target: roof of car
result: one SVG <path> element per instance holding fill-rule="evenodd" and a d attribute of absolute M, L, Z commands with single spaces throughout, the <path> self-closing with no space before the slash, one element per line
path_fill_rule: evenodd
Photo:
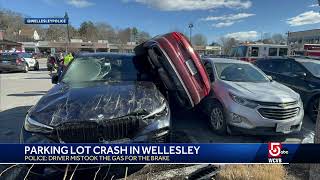
<path fill-rule="evenodd" d="M 278 61 L 285 60 L 291 60 L 299 62 L 320 62 L 320 60 L 316 59 L 309 58 L 303 57 L 285 57 L 281 58 L 271 58 L 261 59 L 257 59 L 257 61 L 263 61 L 274 60 Z"/>
<path fill-rule="evenodd" d="M 294 60 L 294 58 L 290 57 L 281 57 L 277 58 L 262 58 L 256 59 L 254 63 L 257 62 L 263 61 L 261 62 L 263 62 L 271 60 L 279 61 L 290 60 Z"/>
<path fill-rule="evenodd" d="M 245 64 L 249 64 L 249 63 L 244 61 L 232 59 L 224 58 L 203 58 L 203 60 L 211 61 L 213 63 L 232 63 Z"/>
<path fill-rule="evenodd" d="M 77 54 L 78 57 L 82 57 L 97 56 L 110 56 L 119 57 L 123 57 L 125 56 L 130 57 L 134 56 L 134 54 L 126 53 L 116 53 L 106 52 L 90 53 L 87 52 L 83 53 L 81 53 L 81 52 Z"/>
<path fill-rule="evenodd" d="M 316 62 L 320 63 L 320 60 L 316 59 L 302 58 L 296 58 L 294 59 L 298 62 Z"/>

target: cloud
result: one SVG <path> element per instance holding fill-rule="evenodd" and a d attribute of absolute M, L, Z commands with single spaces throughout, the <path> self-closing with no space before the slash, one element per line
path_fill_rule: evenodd
<path fill-rule="evenodd" d="M 123 0 L 123 2 L 135 2 L 147 5 L 148 6 L 164 11 L 170 11 L 191 10 L 206 10 L 218 8 L 223 7 L 241 9 L 246 9 L 251 7 L 253 3 L 249 0 Z"/>
<path fill-rule="evenodd" d="M 311 8 L 315 7 L 319 7 L 319 4 L 313 4 L 311 5 L 307 6 Z"/>
<path fill-rule="evenodd" d="M 227 27 L 232 25 L 237 22 L 233 21 L 230 21 L 232 22 L 222 22 L 214 24 L 211 26 L 218 28 Z"/>
<path fill-rule="evenodd" d="M 217 23 L 212 25 L 214 27 L 218 28 L 227 27 L 239 22 L 240 22 L 244 19 L 255 15 L 256 14 L 244 13 L 240 13 L 236 14 L 232 14 L 220 16 L 209 16 L 205 18 L 199 19 L 202 21 L 221 21 Z"/>
<path fill-rule="evenodd" d="M 207 21 L 233 21 L 242 19 L 247 18 L 251 16 L 253 16 L 256 14 L 244 13 L 239 13 L 237 14 L 232 14 L 220 16 L 209 16 L 205 18 L 203 18 L 200 20 Z"/>
<path fill-rule="evenodd" d="M 304 25 L 320 23 L 320 13 L 318 12 L 312 11 L 308 11 L 303 13 L 297 16 L 287 19 L 286 23 L 287 22 L 290 26 L 300 26 Z"/>
<path fill-rule="evenodd" d="M 256 39 L 258 36 L 258 32 L 256 31 L 248 31 L 246 32 L 238 32 L 226 34 L 225 37 L 230 38 L 232 38 L 243 41 L 245 40 L 249 40 Z"/>
<path fill-rule="evenodd" d="M 86 0 L 67 0 L 67 4 L 71 5 L 77 8 L 83 8 L 88 7 L 93 5 L 95 4 Z"/>

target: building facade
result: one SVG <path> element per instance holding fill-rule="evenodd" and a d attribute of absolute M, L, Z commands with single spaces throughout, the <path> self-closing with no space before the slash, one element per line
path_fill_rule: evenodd
<path fill-rule="evenodd" d="M 27 52 L 35 52 L 50 53 L 54 48 L 54 52 L 63 52 L 67 50 L 77 52 L 75 51 L 96 52 L 110 52 L 129 53 L 133 53 L 135 48 L 137 44 L 135 43 L 130 42 L 125 44 L 118 44 L 108 43 L 108 41 L 104 40 L 100 40 L 97 42 L 83 42 L 79 40 L 72 40 L 70 43 L 66 42 L 41 41 L 35 42 L 21 42 L 23 45 L 24 50 Z M 221 47 L 219 46 L 195 46 L 194 49 L 201 55 L 220 55 L 222 51 Z"/>
<path fill-rule="evenodd" d="M 6 40 L 4 37 L 4 32 L 0 30 L 0 54 L 1 52 L 14 51 L 21 51 L 22 49 L 22 44 L 17 42 Z"/>
<path fill-rule="evenodd" d="M 320 44 L 320 29 L 313 29 L 311 30 L 302 31 L 294 32 L 288 32 L 288 43 L 290 46 L 291 50 L 299 51 L 303 51 L 304 45 L 305 44 Z"/>

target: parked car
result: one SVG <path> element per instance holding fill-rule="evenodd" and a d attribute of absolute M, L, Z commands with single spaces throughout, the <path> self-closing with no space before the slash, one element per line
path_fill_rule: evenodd
<path fill-rule="evenodd" d="M 211 82 L 212 90 L 209 96 L 205 98 L 199 107 L 207 116 L 211 125 L 213 130 L 219 134 L 224 134 L 233 132 L 260 135 L 268 135 L 287 134 L 300 131 L 304 115 L 303 104 L 298 93 L 283 85 L 275 81 L 271 80 L 259 69 L 250 63 L 243 61 L 219 58 L 215 59 L 210 58 L 208 59 L 203 59 L 205 68 L 208 73 Z"/>
<path fill-rule="evenodd" d="M 18 55 L 19 57 L 24 59 L 28 66 L 28 70 L 32 69 L 38 71 L 39 69 L 39 63 L 37 59 L 32 56 L 32 54 L 28 53 L 18 53 Z"/>
<path fill-rule="evenodd" d="M 174 32 L 159 36 L 158 36 L 141 44 L 134 49 L 136 55 L 141 57 L 144 61 L 143 68 L 150 77 L 158 77 L 152 79 L 158 79 L 157 83 L 163 91 L 169 92 L 169 99 L 173 99 L 176 104 L 185 107 L 189 108 L 193 107 L 200 102 L 203 98 L 209 94 L 210 88 L 210 83 L 200 58 L 198 54 L 195 52 L 190 43 L 184 35 L 178 32 Z"/>
<path fill-rule="evenodd" d="M 38 103 L 29 110 L 25 120 L 21 135 L 21 142 L 26 143 L 107 143 L 132 142 L 165 142 L 169 141 L 170 127 L 170 110 L 167 102 L 164 96 L 160 93 L 155 85 L 141 74 L 136 68 L 135 56 L 131 55 L 106 53 L 90 53 L 88 54 L 83 54 L 71 62 L 60 81 L 56 75 L 52 77 L 52 82 L 57 84 L 45 95 L 40 99 Z"/>
<path fill-rule="evenodd" d="M 20 57 L 17 53 L 1 53 L 0 56 L 0 72 L 20 72 L 18 71 L 24 72 L 28 72 L 28 65 L 24 58 Z"/>
<path fill-rule="evenodd" d="M 33 58 L 37 59 L 42 58 L 44 58 L 44 54 L 39 52 L 35 53 L 37 52 L 33 52 L 31 53 Z"/>
<path fill-rule="evenodd" d="M 317 117 L 318 111 L 318 107 L 320 96 L 320 61 L 318 60 L 295 58 L 281 58 L 279 59 L 264 59 L 258 60 L 255 64 L 267 74 L 271 76 L 274 80 L 279 82 L 291 88 L 300 94 L 305 108 L 306 112 L 315 123 Z"/>

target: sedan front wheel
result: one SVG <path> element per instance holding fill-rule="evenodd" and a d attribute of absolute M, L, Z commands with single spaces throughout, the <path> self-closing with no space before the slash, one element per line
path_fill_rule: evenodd
<path fill-rule="evenodd" d="M 27 64 L 25 64 L 23 68 L 23 72 L 26 73 L 29 71 L 29 68 Z"/>

